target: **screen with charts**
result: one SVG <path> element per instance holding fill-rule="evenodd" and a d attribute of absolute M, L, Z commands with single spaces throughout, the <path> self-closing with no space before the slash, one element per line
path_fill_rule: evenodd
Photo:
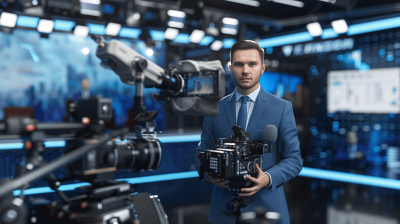
<path fill-rule="evenodd" d="M 400 95 L 399 91 L 400 79 L 400 68 L 381 68 L 379 69 L 372 69 L 365 71 L 353 70 L 331 71 L 328 73 L 327 86 L 327 107 L 328 113 L 342 112 L 359 113 L 400 113 Z"/>

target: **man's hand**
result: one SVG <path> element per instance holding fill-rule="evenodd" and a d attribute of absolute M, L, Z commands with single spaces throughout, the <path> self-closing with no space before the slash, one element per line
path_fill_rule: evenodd
<path fill-rule="evenodd" d="M 224 180 L 221 178 L 216 178 L 207 174 L 208 176 L 208 180 L 212 183 L 222 188 L 226 188 L 230 187 L 228 186 L 229 180 L 222 181 Z"/>
<path fill-rule="evenodd" d="M 256 163 L 256 167 L 258 171 L 258 178 L 250 177 L 252 176 L 247 176 L 247 179 L 253 182 L 255 186 L 254 186 L 250 188 L 243 188 L 242 187 L 241 192 L 245 192 L 247 193 L 242 193 L 238 195 L 242 197 L 245 196 L 250 196 L 256 193 L 261 189 L 266 186 L 269 185 L 270 181 L 269 175 L 268 175 L 262 171 L 260 167 Z"/>

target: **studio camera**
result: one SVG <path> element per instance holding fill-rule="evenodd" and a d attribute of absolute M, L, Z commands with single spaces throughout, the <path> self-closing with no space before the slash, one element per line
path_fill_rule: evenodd
<path fill-rule="evenodd" d="M 229 191 L 233 191 L 233 195 L 231 199 L 226 205 L 228 212 L 236 212 L 239 208 L 243 208 L 254 202 L 254 196 L 246 197 L 238 197 L 241 188 L 252 186 L 248 184 L 247 176 L 249 175 L 256 178 L 258 177 L 258 171 L 256 167 L 256 163 L 261 169 L 263 166 L 263 157 L 264 153 L 272 153 L 273 145 L 277 138 L 277 130 L 275 125 L 267 125 L 264 129 L 263 136 L 265 140 L 252 140 L 250 134 L 251 133 L 244 132 L 240 126 L 235 125 L 232 129 L 234 134 L 229 138 L 221 138 L 217 140 L 213 149 L 208 149 L 198 154 L 198 158 L 200 159 L 200 167 L 199 178 L 203 181 L 204 175 L 208 175 L 225 180 L 229 180 Z"/>

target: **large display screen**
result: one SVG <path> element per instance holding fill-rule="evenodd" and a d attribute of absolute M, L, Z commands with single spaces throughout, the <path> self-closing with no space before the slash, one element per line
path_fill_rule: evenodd
<path fill-rule="evenodd" d="M 36 119 L 43 122 L 60 122 L 66 113 L 65 99 L 77 100 L 83 96 L 84 86 L 86 86 L 88 95 L 93 96 L 97 95 L 112 99 L 112 106 L 114 113 L 114 121 L 117 126 L 122 126 L 127 119 L 127 112 L 132 106 L 135 93 L 135 87 L 122 83 L 117 75 L 111 70 L 107 70 L 100 66 L 101 60 L 95 56 L 97 45 L 90 37 L 84 38 L 77 37 L 72 34 L 60 33 L 51 33 L 48 38 L 41 38 L 37 31 L 15 29 L 12 34 L 0 33 L 0 120 L 5 118 L 4 108 L 15 107 L 25 107 L 34 108 Z M 149 49 L 144 42 L 139 40 L 118 39 L 122 42 L 161 67 L 165 67 L 165 43 L 157 42 L 152 48 L 154 54 L 150 56 L 145 53 Z M 154 88 L 144 88 L 144 94 L 145 98 L 144 102 L 148 111 L 156 110 L 160 113 L 156 118 L 157 130 L 164 130 L 164 118 L 163 103 L 150 96 L 160 92 Z"/>
<path fill-rule="evenodd" d="M 372 69 L 365 71 L 353 70 L 331 71 L 328 73 L 327 84 L 327 107 L 328 113 L 342 112 L 359 113 L 400 113 L 400 95 L 399 91 L 400 79 L 400 68 L 380 68 L 378 69 Z"/>

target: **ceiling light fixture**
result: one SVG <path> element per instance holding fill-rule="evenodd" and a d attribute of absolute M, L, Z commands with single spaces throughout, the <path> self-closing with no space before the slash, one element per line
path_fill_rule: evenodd
<path fill-rule="evenodd" d="M 321 27 L 319 23 L 317 22 L 313 23 L 307 24 L 307 28 L 311 36 L 320 36 L 323 32 Z"/>
<path fill-rule="evenodd" d="M 337 34 L 346 33 L 348 30 L 348 26 L 345 20 L 343 19 L 339 20 L 337 20 L 332 22 L 331 24 L 334 30 Z"/>
<path fill-rule="evenodd" d="M 255 0 L 224 0 L 227 1 L 237 3 L 251 6 L 255 7 L 259 7 L 260 6 L 260 2 L 259 2 Z"/>
<path fill-rule="evenodd" d="M 304 7 L 304 3 L 300 1 L 292 0 L 272 0 L 274 2 L 288 5 L 296 7 L 302 8 Z M 270 0 L 268 0 L 270 1 L 272 1 Z"/>

